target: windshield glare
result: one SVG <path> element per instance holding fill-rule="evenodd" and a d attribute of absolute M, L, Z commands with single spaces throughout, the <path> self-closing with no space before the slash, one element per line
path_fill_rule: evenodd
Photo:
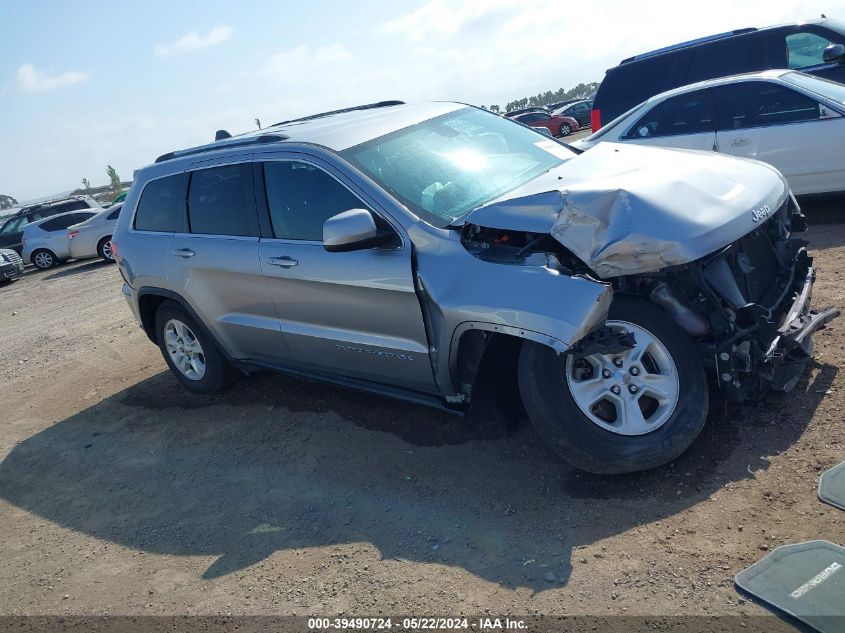
<path fill-rule="evenodd" d="M 413 212 L 432 225 L 443 228 L 462 215 L 558 166 L 575 155 L 563 145 L 531 129 L 497 115 L 475 108 L 465 108 L 392 133 L 344 151 L 343 155 L 401 200 Z"/>
<path fill-rule="evenodd" d="M 782 79 L 787 82 L 832 100 L 838 103 L 845 105 L 845 85 L 802 73 L 796 72 L 791 72 L 783 75 Z"/>

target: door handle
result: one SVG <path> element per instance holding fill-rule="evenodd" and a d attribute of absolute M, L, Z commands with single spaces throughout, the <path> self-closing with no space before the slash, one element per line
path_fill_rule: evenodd
<path fill-rule="evenodd" d="M 179 249 L 175 249 L 172 251 L 172 255 L 184 258 L 189 258 L 195 256 L 196 253 L 192 250 L 187 248 L 183 248 Z"/>
<path fill-rule="evenodd" d="M 281 256 L 277 257 L 272 257 L 267 260 L 269 264 L 280 267 L 287 268 L 293 267 L 298 265 L 298 261 L 287 256 Z"/>
<path fill-rule="evenodd" d="M 751 142 L 747 139 L 735 139 L 732 141 L 732 145 L 736 147 L 740 147 L 748 145 Z"/>

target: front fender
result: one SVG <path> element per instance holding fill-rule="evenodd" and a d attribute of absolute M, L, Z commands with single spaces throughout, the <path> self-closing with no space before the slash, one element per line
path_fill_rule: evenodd
<path fill-rule="evenodd" d="M 415 227 L 409 232 L 415 247 L 416 281 L 428 330 L 433 369 L 438 386 L 445 395 L 456 395 L 458 391 L 453 379 L 459 337 L 472 328 L 508 334 L 542 343 L 562 352 L 604 322 L 612 299 L 612 289 L 610 284 L 579 276 L 570 276 L 543 265 L 500 264 L 480 260 L 465 250 L 455 232 L 435 237 Z"/>

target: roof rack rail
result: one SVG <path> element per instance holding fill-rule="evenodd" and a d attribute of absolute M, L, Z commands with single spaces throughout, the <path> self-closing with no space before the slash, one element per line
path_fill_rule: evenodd
<path fill-rule="evenodd" d="M 624 59 L 620 63 L 620 65 L 653 57 L 664 53 L 718 40 L 757 31 L 758 29 L 754 27 L 748 27 L 695 39 L 672 45 L 634 56 Z"/>
<path fill-rule="evenodd" d="M 291 123 L 296 123 L 353 111 L 366 110 L 405 104 L 405 102 L 400 100 L 387 100 L 378 102 L 356 106 L 310 115 L 295 119 L 288 120 L 273 124 L 268 127 L 275 127 Z"/>
<path fill-rule="evenodd" d="M 226 139 L 209 144 L 188 149 L 169 152 L 158 157 L 155 161 L 156 164 L 177 158 L 199 154 L 227 148 L 269 143 L 284 141 L 290 138 L 286 135 L 273 133 L 275 134 L 266 134 L 233 140 Z"/>

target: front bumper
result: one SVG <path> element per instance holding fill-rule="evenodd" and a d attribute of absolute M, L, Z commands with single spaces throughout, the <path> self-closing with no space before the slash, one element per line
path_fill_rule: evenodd
<path fill-rule="evenodd" d="M 724 342 L 714 350 L 717 375 L 722 393 L 731 400 L 760 399 L 769 389 L 787 392 L 794 388 L 810 360 L 813 349 L 812 334 L 840 315 L 840 310 L 832 307 L 818 310 L 812 308 L 811 303 L 815 272 L 812 259 L 802 247 L 794 260 L 792 282 L 785 297 L 771 312 L 768 318 L 760 318 L 758 325 L 750 328 L 742 335 Z"/>
<path fill-rule="evenodd" d="M 767 357 L 773 365 L 772 388 L 781 391 L 790 391 L 796 384 L 810 359 L 813 347 L 812 334 L 840 315 L 840 309 L 831 307 L 821 310 L 814 310 L 811 306 L 812 287 L 815 280 L 815 270 L 810 264 L 804 277 L 801 289 L 789 309 L 777 334 L 767 350 Z"/>
<path fill-rule="evenodd" d="M 24 274 L 24 267 L 22 262 L 16 263 L 6 262 L 0 259 L 0 281 L 4 281 L 18 277 Z"/>

